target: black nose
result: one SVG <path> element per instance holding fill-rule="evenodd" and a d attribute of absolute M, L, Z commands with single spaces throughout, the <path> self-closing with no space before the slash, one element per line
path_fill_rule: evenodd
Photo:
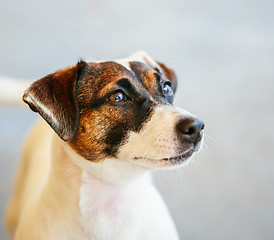
<path fill-rule="evenodd" d="M 202 130 L 204 129 L 204 125 L 203 121 L 200 120 L 195 118 L 187 118 L 180 120 L 177 125 L 177 130 L 178 128 L 179 133 L 181 133 L 183 137 L 183 141 L 184 141 L 195 144 L 199 142 L 202 138 L 203 134 Z"/>

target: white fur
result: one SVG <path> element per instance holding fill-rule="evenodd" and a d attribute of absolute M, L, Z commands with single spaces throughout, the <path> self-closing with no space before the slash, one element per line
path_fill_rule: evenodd
<path fill-rule="evenodd" d="M 109 183 L 106 183 L 83 171 L 82 178 L 82 183 L 80 193 L 80 207 L 82 215 L 82 225 L 88 236 L 92 239 L 100 239 L 104 240 L 119 239 L 123 240 L 132 239 L 137 239 L 138 233 L 141 232 L 143 215 L 145 214 L 143 211 L 145 203 L 143 194 L 147 193 L 147 184 L 150 184 L 143 178 L 139 179 L 131 183 L 124 185 L 117 185 Z"/>
<path fill-rule="evenodd" d="M 86 235 L 87 239 L 100 240 L 110 240 L 114 239 L 125 240 L 129 239 L 134 240 L 144 239 L 153 240 L 166 239 L 175 240 L 179 240 L 174 224 L 162 199 L 155 188 L 152 183 L 150 174 L 147 167 L 137 165 L 126 159 L 105 159 L 103 163 L 95 163 L 86 160 L 79 155 L 68 145 L 64 144 L 64 149 L 73 162 L 83 169 L 81 178 L 80 199 L 79 205 L 82 218 L 81 222 Z"/>
<path fill-rule="evenodd" d="M 185 148 L 178 136 L 175 123 L 179 120 L 185 117 L 189 117 L 194 116 L 184 110 L 170 105 L 160 105 L 154 109 L 154 112 L 150 120 L 146 123 L 141 132 L 136 133 L 132 131 L 129 136 L 126 144 L 122 147 L 120 149 L 118 156 L 119 159 L 128 159 L 138 165 L 151 169 L 149 168 L 155 169 L 155 164 L 159 167 L 167 167 L 167 165 L 172 165 L 167 161 L 159 161 L 164 158 L 169 158 L 176 157 L 180 155 L 189 151 L 189 149 Z M 156 161 L 148 161 L 148 159 L 154 160 Z"/>
<path fill-rule="evenodd" d="M 114 61 L 122 65 L 128 69 L 129 70 L 131 70 L 129 64 L 129 62 L 134 61 L 142 62 L 146 64 L 147 64 L 153 68 L 158 67 L 159 67 L 158 65 L 146 52 L 142 51 L 138 51 L 130 56 L 129 58 L 125 58 L 116 60 Z"/>
<path fill-rule="evenodd" d="M 116 185 L 103 182 L 84 172 L 82 178 L 82 184 L 80 194 L 80 207 L 82 215 L 82 223 L 87 235 L 92 239 L 97 240 L 110 240 L 114 239 L 125 240 L 136 240 L 143 239 L 156 240 L 163 239 L 176 240 L 178 237 L 170 216 L 161 198 L 152 184 L 149 176 L 146 175 L 134 181 L 124 185 Z"/>

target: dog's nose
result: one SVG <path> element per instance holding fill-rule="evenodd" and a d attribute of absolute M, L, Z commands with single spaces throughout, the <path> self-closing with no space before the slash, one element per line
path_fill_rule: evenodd
<path fill-rule="evenodd" d="M 199 142 L 202 138 L 203 134 L 204 125 L 203 121 L 200 120 L 196 118 L 187 118 L 180 120 L 177 125 L 177 130 L 178 128 L 179 133 L 181 133 L 183 137 L 183 141 L 184 141 L 195 144 Z"/>

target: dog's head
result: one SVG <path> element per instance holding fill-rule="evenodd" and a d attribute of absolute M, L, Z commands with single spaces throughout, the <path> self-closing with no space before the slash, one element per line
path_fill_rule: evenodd
<path fill-rule="evenodd" d="M 184 110 L 177 108 L 172 105 L 177 83 L 176 77 L 173 71 L 160 62 L 155 62 L 146 54 L 142 52 L 134 55 L 127 59 L 105 62 L 94 62 L 88 63 L 81 61 L 75 66 L 60 70 L 37 81 L 25 92 L 23 99 L 30 107 L 34 111 L 38 112 L 64 141 L 88 162 L 99 162 L 109 159 L 113 162 L 117 159 L 130 162 L 148 168 L 158 168 L 179 165 L 191 157 L 195 151 L 199 150 L 202 141 L 204 124 L 197 118 Z"/>

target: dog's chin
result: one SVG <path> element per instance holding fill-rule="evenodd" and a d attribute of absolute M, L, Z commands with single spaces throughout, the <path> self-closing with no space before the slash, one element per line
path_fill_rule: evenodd
<path fill-rule="evenodd" d="M 183 153 L 179 154 L 176 156 L 159 158 L 141 157 L 134 157 L 133 159 L 136 164 L 148 167 L 149 168 L 164 168 L 177 167 L 183 165 L 189 161 L 193 155 L 195 151 L 193 149 L 189 149 Z"/>

